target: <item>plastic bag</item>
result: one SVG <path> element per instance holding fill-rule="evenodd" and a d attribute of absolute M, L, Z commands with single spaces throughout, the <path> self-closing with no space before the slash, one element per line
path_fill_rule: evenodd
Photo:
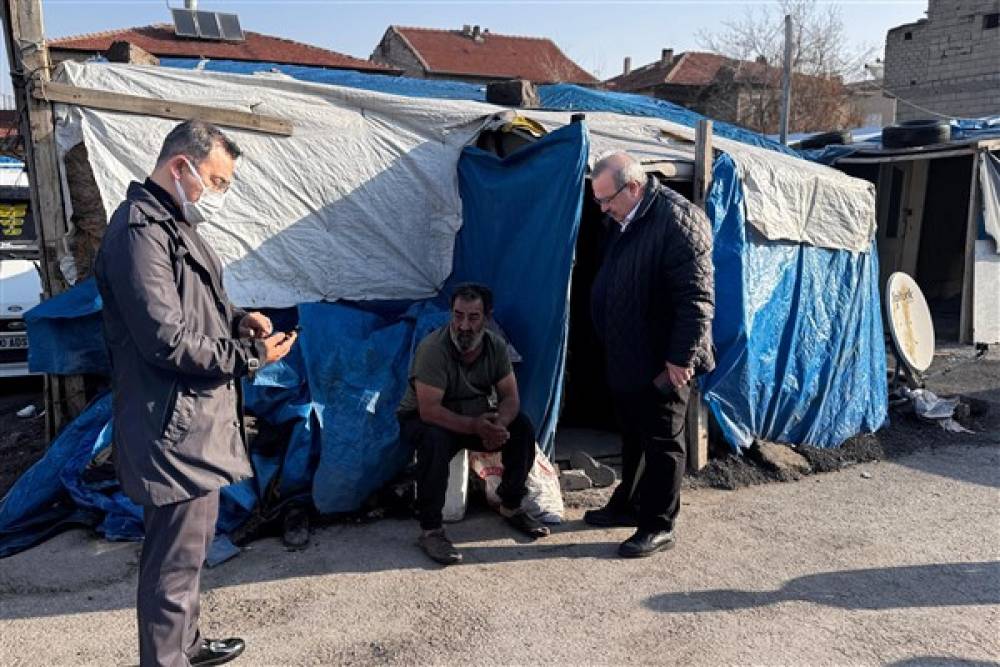
<path fill-rule="evenodd" d="M 552 524 L 561 523 L 564 510 L 557 470 L 536 444 L 535 459 L 526 484 L 528 492 L 522 502 L 522 507 L 528 514 L 542 522 Z M 497 492 L 502 477 L 503 467 L 500 452 L 487 452 L 469 451 L 469 466 L 472 473 L 483 485 L 488 503 L 497 508 L 501 502 Z"/>

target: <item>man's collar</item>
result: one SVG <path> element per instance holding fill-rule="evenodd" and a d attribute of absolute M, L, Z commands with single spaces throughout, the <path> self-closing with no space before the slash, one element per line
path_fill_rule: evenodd
<path fill-rule="evenodd" d="M 128 187 L 126 198 L 141 211 L 144 215 L 153 220 L 160 222 L 174 219 L 171 214 L 153 194 L 144 183 L 133 181 Z"/>
<path fill-rule="evenodd" d="M 638 200 L 635 205 L 631 210 L 626 216 L 624 220 L 619 224 L 621 232 L 624 232 L 634 218 L 644 198 L 644 197 Z"/>

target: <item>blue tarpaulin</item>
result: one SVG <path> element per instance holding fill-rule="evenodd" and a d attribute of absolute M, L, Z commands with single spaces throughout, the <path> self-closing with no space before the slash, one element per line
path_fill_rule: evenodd
<path fill-rule="evenodd" d="M 755 438 L 833 448 L 859 432 L 873 432 L 883 425 L 887 413 L 886 360 L 879 298 L 877 252 L 859 253 L 762 239 L 745 223 L 742 186 L 733 160 L 724 155 L 716 160 L 707 211 L 713 225 L 717 315 L 712 330 L 718 353 L 717 368 L 701 382 L 706 401 L 732 446 L 747 447 Z"/>

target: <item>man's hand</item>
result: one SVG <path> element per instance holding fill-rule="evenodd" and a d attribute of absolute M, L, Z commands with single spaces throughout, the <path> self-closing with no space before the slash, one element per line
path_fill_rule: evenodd
<path fill-rule="evenodd" d="M 675 388 L 679 388 L 687 384 L 692 378 L 694 374 L 693 369 L 689 367 L 687 368 L 678 367 L 666 361 L 665 367 L 670 381 Z"/>
<path fill-rule="evenodd" d="M 499 424 L 497 420 L 499 416 L 494 412 L 482 414 L 476 419 L 475 426 L 475 433 L 481 438 L 484 445 L 489 451 L 494 451 L 500 449 L 509 439 L 510 435 L 506 428 Z"/>
<path fill-rule="evenodd" d="M 238 326 L 238 333 L 241 338 L 253 338 L 262 339 L 272 334 L 273 326 L 269 318 L 259 312 L 251 312 L 242 318 Z"/>
<path fill-rule="evenodd" d="M 298 337 L 295 332 L 288 334 L 281 332 L 263 339 L 266 350 L 266 356 L 262 363 L 269 364 L 278 361 L 288 354 L 292 345 Z"/>

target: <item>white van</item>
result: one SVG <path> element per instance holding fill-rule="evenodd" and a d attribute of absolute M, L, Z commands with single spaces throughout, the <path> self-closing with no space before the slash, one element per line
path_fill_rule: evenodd
<path fill-rule="evenodd" d="M 42 284 L 38 266 L 35 260 L 10 259 L 0 261 L 0 378 L 29 375 L 27 360 L 28 342 L 24 313 L 39 303 L 42 291 Z"/>
<path fill-rule="evenodd" d="M 27 176 L 23 163 L 4 158 L 0 163 L 0 378 L 29 375 L 27 360 L 28 341 L 24 314 L 41 301 L 42 285 L 37 256 L 34 225 L 31 219 Z"/>

